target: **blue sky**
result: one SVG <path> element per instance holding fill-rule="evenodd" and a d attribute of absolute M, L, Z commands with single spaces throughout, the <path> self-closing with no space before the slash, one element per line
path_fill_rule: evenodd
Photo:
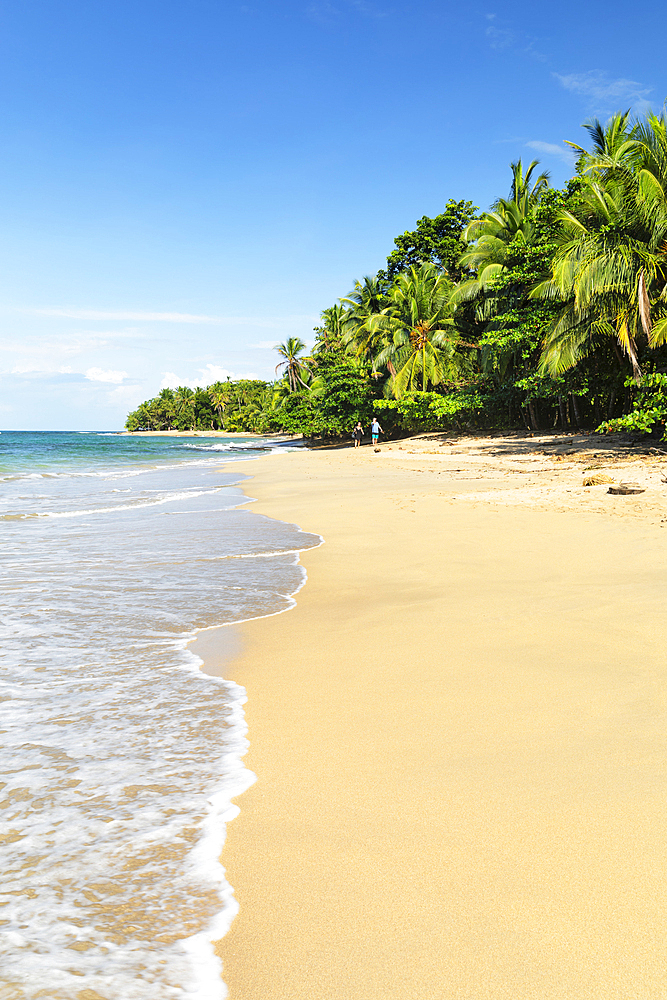
<path fill-rule="evenodd" d="M 226 373 L 271 378 L 276 360 L 270 347 L 291 334 L 309 340 L 320 311 L 351 289 L 354 279 L 381 268 L 396 236 L 423 215 L 436 215 L 449 197 L 470 199 L 483 208 L 509 189 L 510 160 L 538 158 L 559 185 L 572 173 L 565 138 L 583 143 L 582 121 L 626 107 L 660 109 L 667 92 L 661 30 L 663 9 L 652 3 L 637 10 L 619 2 L 560 3 L 556 10 L 527 2 L 455 4 L 420 0 L 247 0 L 246 4 L 216 0 L 79 0 L 0 0 L 0 426 L 9 429 L 120 429 L 127 411 L 168 384 L 207 384 Z"/>

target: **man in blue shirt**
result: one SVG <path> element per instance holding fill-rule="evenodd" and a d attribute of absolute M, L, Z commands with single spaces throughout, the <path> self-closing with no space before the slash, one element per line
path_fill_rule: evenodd
<path fill-rule="evenodd" d="M 377 416 L 373 416 L 371 424 L 371 430 L 372 444 L 376 445 L 378 442 L 379 433 L 383 432 L 376 417 Z"/>

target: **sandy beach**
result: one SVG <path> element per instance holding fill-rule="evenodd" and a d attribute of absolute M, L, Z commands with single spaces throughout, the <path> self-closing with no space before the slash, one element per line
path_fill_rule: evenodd
<path fill-rule="evenodd" d="M 239 655 L 223 663 L 227 629 L 204 633 L 192 648 L 247 689 L 250 750 L 246 759 L 258 782 L 238 800 L 242 813 L 230 826 L 222 859 L 241 910 L 219 948 L 231 1000 L 436 1000 L 545 1000 L 663 998 L 667 993 L 667 968 L 661 949 L 667 932 L 667 739 L 666 667 L 663 646 L 667 501 L 665 453 L 588 438 L 447 438 L 433 435 L 371 448 L 281 454 L 230 466 L 254 477 L 243 489 L 259 501 L 251 509 L 322 534 L 326 544 L 302 554 L 309 577 L 293 611 L 234 628 Z M 595 473 L 640 484 L 641 495 L 612 496 L 607 483 L 584 488 L 584 477 Z"/>

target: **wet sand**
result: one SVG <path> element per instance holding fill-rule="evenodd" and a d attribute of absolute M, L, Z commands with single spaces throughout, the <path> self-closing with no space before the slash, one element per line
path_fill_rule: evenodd
<path fill-rule="evenodd" d="M 436 446 L 461 453 L 441 457 L 432 438 L 386 448 L 272 455 L 237 467 L 255 478 L 243 487 L 260 501 L 252 509 L 323 534 L 326 544 L 301 556 L 309 576 L 292 612 L 242 625 L 240 655 L 223 669 L 247 689 L 250 750 L 245 761 L 259 779 L 238 801 L 242 814 L 230 825 L 222 859 L 241 908 L 230 932 L 218 945 L 231 1000 L 571 1000 L 662 999 L 667 993 L 663 942 L 667 933 L 667 665 L 664 650 L 666 507 L 660 455 L 609 454 L 602 463 L 647 486 L 645 494 L 611 497 L 604 486 L 582 488 L 582 471 L 598 459 L 536 454 L 539 441 L 520 447 L 487 442 Z M 210 665 L 216 660 L 216 632 L 206 633 L 194 647 Z"/>

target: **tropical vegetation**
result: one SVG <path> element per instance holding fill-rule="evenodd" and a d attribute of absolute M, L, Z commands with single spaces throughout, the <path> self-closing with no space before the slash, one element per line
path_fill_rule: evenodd
<path fill-rule="evenodd" d="M 596 120 L 587 124 L 588 143 L 569 143 L 577 157 L 573 175 L 562 189 L 554 188 L 537 163 L 512 162 L 509 191 L 482 213 L 469 201 L 449 200 L 440 216 L 420 218 L 414 231 L 398 235 L 385 267 L 355 282 L 352 290 L 322 311 L 311 349 L 296 335 L 276 345 L 278 360 L 273 381 L 242 379 L 200 388 L 165 389 L 128 416 L 127 429 L 213 429 L 261 432 L 278 431 L 330 438 L 348 434 L 358 419 L 365 423 L 375 411 L 390 434 L 440 428 L 592 429 L 662 434 L 667 418 L 667 121 L 664 113 L 635 118 L 621 111 L 604 124 Z"/>

